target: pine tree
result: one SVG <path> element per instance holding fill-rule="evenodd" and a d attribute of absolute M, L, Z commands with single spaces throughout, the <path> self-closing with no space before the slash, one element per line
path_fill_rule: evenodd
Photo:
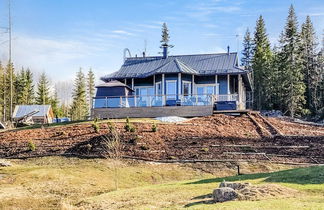
<path fill-rule="evenodd" d="M 7 120 L 11 119 L 11 115 L 13 111 L 16 104 L 15 97 L 15 89 L 16 77 L 15 70 L 13 64 L 14 63 L 8 63 L 5 69 L 5 74 L 3 86 L 5 105 L 4 104 L 5 119 Z"/>
<path fill-rule="evenodd" d="M 302 24 L 301 37 L 301 45 L 303 65 L 304 81 L 306 88 L 305 96 L 306 102 L 306 108 L 311 110 L 314 115 L 317 111 L 318 107 L 317 108 L 318 100 L 316 93 L 320 83 L 320 69 L 318 65 L 318 60 L 319 58 L 316 50 L 318 46 L 317 40 L 315 32 L 313 25 L 309 16 L 307 16 L 305 23 Z"/>
<path fill-rule="evenodd" d="M 70 111 L 71 116 L 72 120 L 83 120 L 88 114 L 88 109 L 86 91 L 86 84 L 85 77 L 83 73 L 81 67 L 80 69 L 77 73 L 74 85 L 73 94 L 73 100 L 72 105 Z"/>
<path fill-rule="evenodd" d="M 3 114 L 4 106 L 4 72 L 5 74 L 4 69 L 1 62 L 0 63 L 0 121 L 5 121 L 3 120 L 4 112 Z"/>
<path fill-rule="evenodd" d="M 167 27 L 166 23 L 163 23 L 162 28 L 162 38 L 160 42 L 161 42 L 161 46 L 168 46 L 169 44 L 169 39 L 170 39 L 168 27 Z"/>
<path fill-rule="evenodd" d="M 260 110 L 266 108 L 268 108 L 269 104 L 268 102 L 269 98 L 270 87 L 268 87 L 271 72 L 272 56 L 270 45 L 266 31 L 265 24 L 262 16 L 261 15 L 257 21 L 254 36 L 253 43 L 254 41 L 253 54 L 254 56 L 252 60 L 253 77 L 254 91 L 254 105 L 255 109 Z"/>
<path fill-rule="evenodd" d="M 88 72 L 87 79 L 87 94 L 88 98 L 89 110 L 91 110 L 92 106 L 92 98 L 94 97 L 95 91 L 95 76 L 91 68 Z"/>
<path fill-rule="evenodd" d="M 318 55 L 318 66 L 320 74 L 319 79 L 320 80 L 319 85 L 316 91 L 316 98 L 318 98 L 319 99 L 315 102 L 319 102 L 314 106 L 318 107 L 317 112 L 321 119 L 324 119 L 324 34 L 323 32 L 322 47 Z"/>
<path fill-rule="evenodd" d="M 303 62 L 302 64 L 300 45 L 301 47 L 300 39 L 300 35 L 298 31 L 298 23 L 293 6 L 291 5 L 285 28 L 281 35 L 279 43 L 280 43 L 280 51 L 279 55 L 280 59 L 280 65 L 279 69 L 281 78 L 280 82 L 282 91 L 282 95 L 281 95 L 283 106 L 284 111 L 289 113 L 293 117 L 296 113 L 300 114 L 303 110 L 303 106 L 305 102 L 304 94 L 305 92 L 305 88 L 303 72 Z"/>
<path fill-rule="evenodd" d="M 28 104 L 29 105 L 34 103 L 34 88 L 33 79 L 33 75 L 30 69 L 28 67 L 25 73 L 26 79 L 26 104 Z"/>
<path fill-rule="evenodd" d="M 61 108 L 59 105 L 60 103 L 57 92 L 56 90 L 53 97 L 51 97 L 50 102 L 53 112 L 55 118 L 62 117 L 63 115 Z"/>
<path fill-rule="evenodd" d="M 39 81 L 37 85 L 36 99 L 36 103 L 40 105 L 46 105 L 50 104 L 49 89 L 49 82 L 47 78 L 45 73 L 42 73 L 39 79 Z"/>
<path fill-rule="evenodd" d="M 16 95 L 15 99 L 15 103 L 19 105 L 22 105 L 27 104 L 26 97 L 27 97 L 26 78 L 26 74 L 24 68 L 22 68 L 17 74 L 15 84 Z"/>
<path fill-rule="evenodd" d="M 249 69 L 249 70 L 253 67 L 251 66 L 253 55 L 253 41 L 248 27 L 247 29 L 244 37 L 243 44 L 243 49 L 242 53 L 241 64 L 245 69 Z"/>

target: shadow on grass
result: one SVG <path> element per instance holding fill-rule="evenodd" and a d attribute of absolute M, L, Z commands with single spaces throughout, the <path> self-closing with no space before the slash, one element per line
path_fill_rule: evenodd
<path fill-rule="evenodd" d="M 237 176 L 208 179 L 205 179 L 193 182 L 187 183 L 185 184 L 205 184 L 217 182 L 222 182 L 223 180 L 230 181 L 238 181 L 251 180 L 256 179 L 265 178 L 264 182 L 284 183 L 303 184 L 324 184 L 324 166 L 314 166 L 310 167 L 301 168 L 286 170 L 277 172 L 267 173 L 250 174 Z"/>
<path fill-rule="evenodd" d="M 203 195 L 192 198 L 192 200 L 199 200 L 201 201 L 197 201 L 190 203 L 187 204 L 183 207 L 186 208 L 193 206 L 203 204 L 214 204 L 213 198 L 212 200 L 211 197 L 212 199 L 212 194 L 205 194 L 207 195 Z M 206 199 L 204 200 L 200 200 L 202 199 Z M 208 200 L 205 200 L 207 199 L 208 197 Z"/>

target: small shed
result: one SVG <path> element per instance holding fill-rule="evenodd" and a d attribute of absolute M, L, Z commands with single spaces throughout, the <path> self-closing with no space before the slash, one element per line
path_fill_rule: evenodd
<path fill-rule="evenodd" d="M 35 124 L 52 123 L 53 121 L 54 115 L 52 110 L 51 105 L 17 105 L 14 111 L 12 116 L 13 120 L 17 122 L 30 121 Z"/>
<path fill-rule="evenodd" d="M 95 87 L 97 88 L 96 97 L 115 97 L 132 95 L 134 91 L 130 87 L 123 83 L 119 81 L 115 80 L 109 82 L 101 84 Z"/>

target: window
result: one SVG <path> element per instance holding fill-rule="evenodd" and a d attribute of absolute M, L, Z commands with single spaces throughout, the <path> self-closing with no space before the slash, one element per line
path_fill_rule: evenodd
<path fill-rule="evenodd" d="M 183 84 L 183 88 L 182 86 L 183 91 L 183 95 L 186 96 L 191 95 L 191 82 L 188 82 L 184 81 Z"/>
<path fill-rule="evenodd" d="M 150 96 L 154 95 L 154 91 L 153 87 L 135 87 L 135 92 L 137 96 Z"/>
<path fill-rule="evenodd" d="M 215 86 L 213 85 L 200 85 L 202 86 L 197 86 L 197 95 L 214 95 L 215 93 Z"/>
<path fill-rule="evenodd" d="M 166 84 L 166 91 L 167 99 L 176 99 L 177 88 L 177 84 L 176 86 L 177 82 L 174 80 L 170 81 L 167 81 Z"/>
<path fill-rule="evenodd" d="M 155 85 L 155 94 L 158 95 L 162 95 L 162 83 L 161 82 L 157 82 Z"/>

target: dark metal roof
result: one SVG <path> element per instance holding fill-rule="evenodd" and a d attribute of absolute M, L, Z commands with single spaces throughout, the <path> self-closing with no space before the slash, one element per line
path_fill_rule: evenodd
<path fill-rule="evenodd" d="M 183 73 L 201 75 L 233 74 L 245 74 L 249 72 L 237 66 L 237 53 L 220 53 L 216 54 L 207 54 L 185 55 L 168 56 L 165 60 L 162 56 L 154 57 L 135 57 L 127 58 L 122 66 L 119 71 L 113 73 L 100 78 L 104 81 L 108 81 L 112 79 L 137 78 L 144 78 L 155 74 L 168 73 Z"/>

